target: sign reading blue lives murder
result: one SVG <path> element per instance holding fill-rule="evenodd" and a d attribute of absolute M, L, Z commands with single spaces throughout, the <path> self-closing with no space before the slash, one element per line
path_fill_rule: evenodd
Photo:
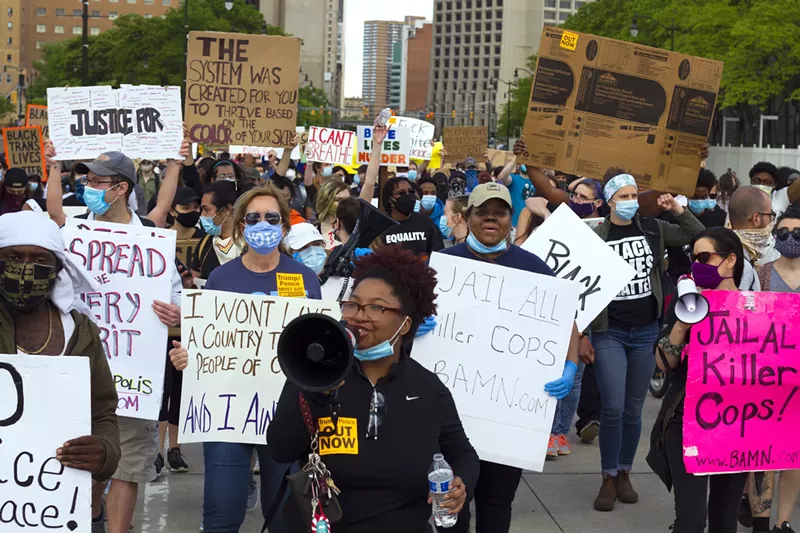
<path fill-rule="evenodd" d="M 582 286 L 574 282 L 434 252 L 429 265 L 437 271 L 437 325 L 433 331 L 415 340 L 413 357 L 438 376 L 451 392 L 466 433 L 482 460 L 538 471 L 542 471 L 557 400 L 544 392 L 545 383 L 561 378 Z"/>
<path fill-rule="evenodd" d="M 273 296 L 258 294 L 248 295 L 210 290 L 184 290 L 182 294 L 181 342 L 189 354 L 188 366 L 183 372 L 183 386 L 179 424 L 179 443 L 214 442 L 265 444 L 267 428 L 273 417 L 285 380 L 277 360 L 277 344 L 284 327 L 298 316 L 310 313 L 322 313 L 339 320 L 340 312 L 337 302 Z"/>
<path fill-rule="evenodd" d="M 91 491 L 92 481 L 90 473 L 63 466 L 55 457 L 57 451 L 66 441 L 91 434 L 90 371 L 88 358 L 78 357 L 27 356 L 27 355 L 0 355 L 0 530 L 4 533 L 30 533 L 52 531 L 88 533 L 92 530 L 91 517 Z"/>

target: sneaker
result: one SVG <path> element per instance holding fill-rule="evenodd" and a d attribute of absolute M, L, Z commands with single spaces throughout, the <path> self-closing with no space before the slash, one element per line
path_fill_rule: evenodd
<path fill-rule="evenodd" d="M 613 511 L 615 502 L 617 498 L 616 484 L 617 477 L 607 474 L 603 474 L 603 482 L 600 490 L 594 502 L 594 510 L 605 512 Z"/>
<path fill-rule="evenodd" d="M 253 466 L 252 471 L 253 474 L 258 475 L 260 474 L 260 466 L 259 461 L 260 460 L 256 459 Z"/>
<path fill-rule="evenodd" d="M 106 533 L 106 529 L 105 525 L 107 520 L 106 513 L 106 509 L 105 502 L 101 500 L 101 514 L 96 518 L 92 518 L 91 533 Z"/>
<path fill-rule="evenodd" d="M 551 434 L 549 438 L 546 457 L 549 458 L 557 458 L 559 454 L 558 453 L 558 448 L 557 437 Z"/>
<path fill-rule="evenodd" d="M 258 504 L 259 498 L 259 490 L 256 482 L 254 476 L 249 476 L 248 487 L 247 510 L 252 510 L 256 508 Z"/>
<path fill-rule="evenodd" d="M 567 440 L 567 436 L 562 434 L 557 436 L 557 453 L 559 456 L 564 455 L 571 455 L 571 449 Z"/>
<path fill-rule="evenodd" d="M 183 458 L 181 452 L 180 448 L 175 448 L 169 449 L 167 459 L 172 472 L 180 473 L 184 473 L 189 471 L 189 467 Z"/>
<path fill-rule="evenodd" d="M 786 521 L 782 523 L 780 527 L 777 526 L 777 525 L 773 528 L 772 533 L 794 533 L 794 531 L 791 526 L 789 522 Z"/>
<path fill-rule="evenodd" d="M 204 522 L 202 518 L 199 527 L 199 531 L 202 532 L 204 531 Z"/>
<path fill-rule="evenodd" d="M 156 471 L 156 476 L 157 478 L 161 476 L 165 463 L 163 456 L 161 453 L 159 453 L 154 463 Z"/>
<path fill-rule="evenodd" d="M 579 433 L 580 438 L 582 443 L 587 444 L 592 443 L 597 437 L 599 433 L 599 422 L 592 420 L 582 427 Z"/>

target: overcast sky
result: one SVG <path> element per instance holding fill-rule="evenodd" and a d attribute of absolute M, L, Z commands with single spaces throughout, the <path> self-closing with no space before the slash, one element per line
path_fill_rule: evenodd
<path fill-rule="evenodd" d="M 345 76 L 344 85 L 345 97 L 362 96 L 362 73 L 363 23 L 367 20 L 403 20 L 406 15 L 419 16 L 424 16 L 430 20 L 433 16 L 433 0 L 345 0 Z"/>

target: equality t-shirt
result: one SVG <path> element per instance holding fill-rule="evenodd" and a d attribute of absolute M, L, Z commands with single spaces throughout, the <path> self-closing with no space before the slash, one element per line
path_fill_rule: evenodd
<path fill-rule="evenodd" d="M 382 234 L 381 239 L 385 245 L 399 245 L 418 256 L 428 258 L 433 251 L 441 250 L 444 246 L 441 232 L 428 216 L 413 212 L 407 220 L 391 227 Z"/>
<path fill-rule="evenodd" d="M 657 302 L 652 290 L 650 275 L 655 259 L 654 254 L 645 236 L 634 223 L 624 226 L 619 226 L 611 223 L 607 240 L 607 244 L 637 272 L 634 278 L 619 292 L 608 306 L 609 321 L 628 326 L 646 325 L 654 321 L 657 316 Z"/>
<path fill-rule="evenodd" d="M 210 290 L 217 290 L 244 294 L 274 296 L 297 297 L 315 299 L 321 299 L 321 290 L 318 278 L 312 270 L 284 254 L 280 254 L 280 262 L 274 270 L 264 273 L 258 273 L 250 271 L 243 265 L 242 257 L 238 257 L 218 267 L 212 271 L 204 288 Z"/>
<path fill-rule="evenodd" d="M 525 208 L 525 201 L 534 195 L 535 189 L 532 183 L 529 179 L 517 174 L 511 174 L 511 183 L 508 188 L 511 198 L 513 211 L 512 216 L 512 226 L 517 228 L 519 215 Z"/>

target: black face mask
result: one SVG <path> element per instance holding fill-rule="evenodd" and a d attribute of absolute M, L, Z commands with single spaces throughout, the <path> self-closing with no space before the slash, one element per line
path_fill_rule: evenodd
<path fill-rule="evenodd" d="M 49 297 L 57 276 L 56 267 L 27 262 L 13 261 L 0 261 L 0 295 L 10 307 L 18 311 L 26 312 L 34 309 Z"/>
<path fill-rule="evenodd" d="M 416 199 L 414 193 L 408 193 L 398 198 L 393 198 L 392 200 L 394 207 L 397 211 L 403 215 L 410 215 L 414 210 Z"/>
<path fill-rule="evenodd" d="M 182 213 L 178 213 L 175 219 L 177 223 L 186 228 L 191 228 L 196 226 L 198 222 L 201 214 L 197 211 L 191 211 L 193 212 Z"/>

